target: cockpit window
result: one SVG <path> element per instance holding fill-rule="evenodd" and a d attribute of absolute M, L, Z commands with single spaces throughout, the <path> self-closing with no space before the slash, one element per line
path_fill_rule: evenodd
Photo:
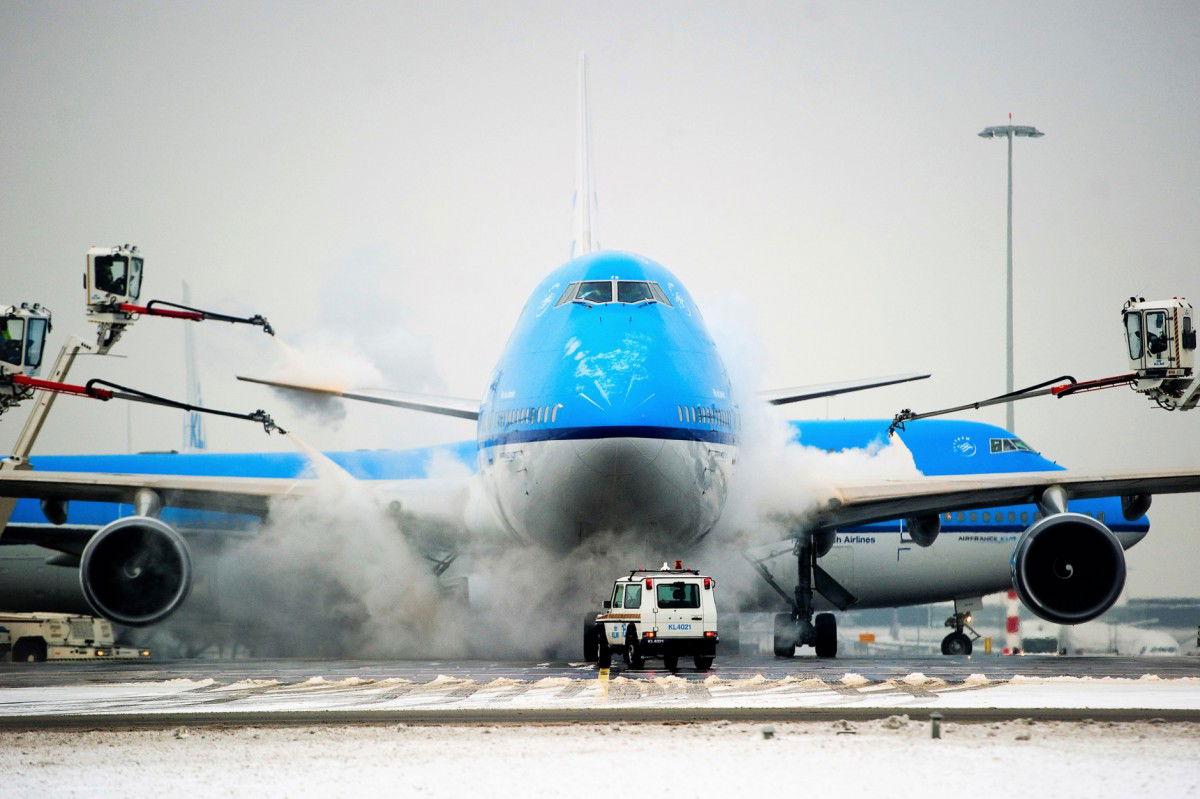
<path fill-rule="evenodd" d="M 133 300 L 137 300 L 139 296 L 142 273 L 143 259 L 134 257 L 131 263 L 128 282 L 128 296 Z"/>
<path fill-rule="evenodd" d="M 580 284 L 578 292 L 574 299 L 580 301 L 595 303 L 608 303 L 612 301 L 612 281 L 588 281 Z"/>
<path fill-rule="evenodd" d="M 1162 312 L 1147 312 L 1145 321 L 1147 349 L 1151 355 L 1158 356 L 1167 350 L 1168 343 L 1166 329 L 1166 314 Z"/>
<path fill-rule="evenodd" d="M 635 281 L 618 281 L 618 302 L 627 303 L 635 303 L 655 300 L 647 282 Z"/>
<path fill-rule="evenodd" d="M 28 320 L 25 360 L 25 365 L 35 370 L 41 366 L 42 352 L 46 332 L 47 320 L 33 318 Z"/>
<path fill-rule="evenodd" d="M 671 302 L 658 284 L 648 281 L 604 280 L 571 282 L 556 303 L 556 307 L 572 302 L 592 304 L 605 304 L 615 302 L 627 304 L 658 303 L 673 307 Z"/>
<path fill-rule="evenodd" d="M 100 291 L 118 295 L 126 295 L 127 283 L 128 259 L 118 255 L 110 256 L 97 256 L 95 260 L 95 280 L 96 288 Z"/>
<path fill-rule="evenodd" d="M 657 301 L 671 307 L 672 304 L 663 291 L 657 283 L 650 283 L 649 285 L 654 296 Z"/>
<path fill-rule="evenodd" d="M 1037 453 L 1031 447 L 1019 438 L 994 438 L 990 440 L 990 453 L 995 454 L 1006 452 L 1024 452 Z"/>
<path fill-rule="evenodd" d="M 579 285 L 579 282 L 573 282 L 568 285 L 566 289 L 555 304 L 556 307 L 563 305 L 571 301 L 574 297 Z"/>
<path fill-rule="evenodd" d="M 1142 330 L 1142 314 L 1139 312 L 1131 312 L 1126 314 L 1125 322 L 1126 323 L 1129 353 L 1131 360 L 1137 360 L 1141 358 L 1143 353 Z"/>

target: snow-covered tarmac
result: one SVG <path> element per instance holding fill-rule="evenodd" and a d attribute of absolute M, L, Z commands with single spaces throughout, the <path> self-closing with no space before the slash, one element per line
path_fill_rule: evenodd
<path fill-rule="evenodd" d="M 526 718 L 539 719 L 538 712 L 577 713 L 580 719 L 611 718 L 627 711 L 642 719 L 655 717 L 644 711 L 694 710 L 708 712 L 694 718 L 735 709 L 779 709 L 796 718 L 825 716 L 842 710 L 861 718 L 865 709 L 885 713 L 992 709 L 1012 715 L 1050 709 L 1161 712 L 1182 720 L 1200 720 L 1200 677 L 1162 679 L 1149 673 L 1137 679 L 1104 677 L 1028 677 L 992 678 L 976 672 L 954 682 L 916 672 L 897 678 L 871 680 L 850 671 L 835 679 L 797 674 L 774 678 L 760 675 L 730 678 L 715 675 L 646 675 L 630 677 L 585 671 L 577 675 L 522 679 L 506 677 L 478 680 L 470 677 L 439 675 L 424 679 L 315 676 L 289 683 L 270 679 L 242 679 L 226 683 L 207 678 L 120 682 L 88 682 L 0 688 L 0 727 L 20 726 L 25 719 L 71 718 L 76 724 L 105 717 L 153 719 L 157 715 L 184 718 L 218 714 L 226 723 L 244 715 L 250 722 L 270 716 L 304 718 L 314 713 L 337 716 L 351 713 L 358 720 L 402 718 L 407 711 L 424 720 L 442 715 L 451 721 L 469 711 L 471 718 L 512 719 L 514 711 L 528 711 Z"/>
<path fill-rule="evenodd" d="M 929 671 L 908 671 L 894 663 L 808 664 L 746 661 L 709 673 L 598 673 L 589 665 L 211 663 L 0 670 L 0 768 L 5 768 L 4 795 L 90 796 L 122 787 L 152 796 L 177 793 L 270 796 L 417 795 L 442 796 L 561 796 L 617 789 L 699 796 L 745 795 L 760 791 L 880 797 L 923 797 L 951 792 L 985 796 L 1051 792 L 1068 796 L 1200 796 L 1200 678 L 1193 663 L 1081 661 L 1023 661 L 1037 676 L 1015 674 L 1016 661 L 911 662 Z M 943 739 L 931 740 L 929 715 L 944 714 Z"/>
<path fill-rule="evenodd" d="M 873 721 L 774 723 L 768 739 L 761 723 L 687 723 L 507 725 L 333 725 L 286 727 L 182 727 L 152 730 L 0 731 L 0 757 L 6 796 L 93 796 L 118 790 L 139 795 L 330 796 L 538 797 L 587 796 L 615 792 L 691 797 L 782 795 L 857 797 L 1005 796 L 1184 797 L 1200 795 L 1200 723 L 1033 722 L 1026 720 L 972 724 L 946 723 L 941 740 L 931 740 L 928 723 L 897 716 Z"/>

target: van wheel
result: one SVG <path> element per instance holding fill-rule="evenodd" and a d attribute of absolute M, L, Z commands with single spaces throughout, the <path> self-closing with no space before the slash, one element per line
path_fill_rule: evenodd
<path fill-rule="evenodd" d="M 639 649 L 636 629 L 633 625 L 629 625 L 626 637 L 625 656 L 626 664 L 630 669 L 639 670 L 644 668 L 645 660 Z"/>
<path fill-rule="evenodd" d="M 679 659 L 677 655 L 664 655 L 664 668 L 672 673 L 677 672 L 679 667 L 678 663 Z"/>
<path fill-rule="evenodd" d="M 712 656 L 696 655 L 693 658 L 695 667 L 698 672 L 703 672 L 708 671 L 711 667 L 714 659 Z"/>
<path fill-rule="evenodd" d="M 585 662 L 596 662 L 598 652 L 599 638 L 597 626 L 593 615 L 589 614 L 584 620 L 583 639 L 583 651 Z"/>
<path fill-rule="evenodd" d="M 598 668 L 607 669 L 611 668 L 612 662 L 612 650 L 607 643 L 603 636 L 600 641 L 597 663 Z"/>
<path fill-rule="evenodd" d="M 12 662 L 44 662 L 47 657 L 47 649 L 45 641 L 40 638 L 21 638 L 12 646 Z"/>

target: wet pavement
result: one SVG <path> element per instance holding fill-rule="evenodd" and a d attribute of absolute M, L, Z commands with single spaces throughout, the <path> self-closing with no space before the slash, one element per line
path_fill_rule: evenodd
<path fill-rule="evenodd" d="M 442 676 L 479 682 L 503 679 L 534 681 L 550 677 L 586 680 L 596 678 L 596 666 L 581 661 L 367 660 L 290 659 L 282 660 L 69 661 L 34 664 L 0 663 L 0 688 L 209 679 L 226 684 L 246 680 L 271 680 L 288 685 L 319 676 L 331 681 L 352 678 L 373 680 L 398 679 L 424 683 Z M 703 680 L 712 675 L 727 680 L 747 679 L 760 675 L 770 680 L 815 678 L 833 683 L 850 672 L 872 682 L 900 679 L 913 673 L 955 684 L 979 673 L 994 681 L 1015 677 L 1076 677 L 1136 679 L 1148 674 L 1164 678 L 1200 678 L 1200 657 L 1149 658 L 974 655 L 967 657 L 851 657 L 832 659 L 805 657 L 782 659 L 761 655 L 720 656 L 708 672 L 698 673 L 684 659 L 676 676 L 686 680 Z M 629 671 L 615 663 L 610 675 L 646 680 L 670 675 L 651 661 L 647 670 Z"/>

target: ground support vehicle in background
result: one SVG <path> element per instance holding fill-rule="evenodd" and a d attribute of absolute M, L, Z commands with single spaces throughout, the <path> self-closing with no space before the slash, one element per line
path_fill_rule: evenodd
<path fill-rule="evenodd" d="M 620 656 L 631 670 L 643 668 L 647 658 L 661 658 L 666 669 L 676 671 L 681 657 L 692 656 L 696 670 L 705 671 L 712 665 L 719 641 L 714 587 L 716 581 L 694 569 L 684 569 L 681 561 L 675 561 L 674 567 L 666 563 L 658 570 L 637 569 L 615 581 L 610 598 L 604 602 L 604 609 L 589 622 L 585 620 L 584 639 L 585 654 L 603 668 L 610 667 L 614 653 Z"/>
<path fill-rule="evenodd" d="M 117 646 L 111 623 L 104 618 L 56 613 L 0 613 L 0 629 L 6 629 L 10 643 L 8 653 L 12 662 L 40 662 L 48 660 L 143 659 L 151 657 L 151 649 Z"/>

